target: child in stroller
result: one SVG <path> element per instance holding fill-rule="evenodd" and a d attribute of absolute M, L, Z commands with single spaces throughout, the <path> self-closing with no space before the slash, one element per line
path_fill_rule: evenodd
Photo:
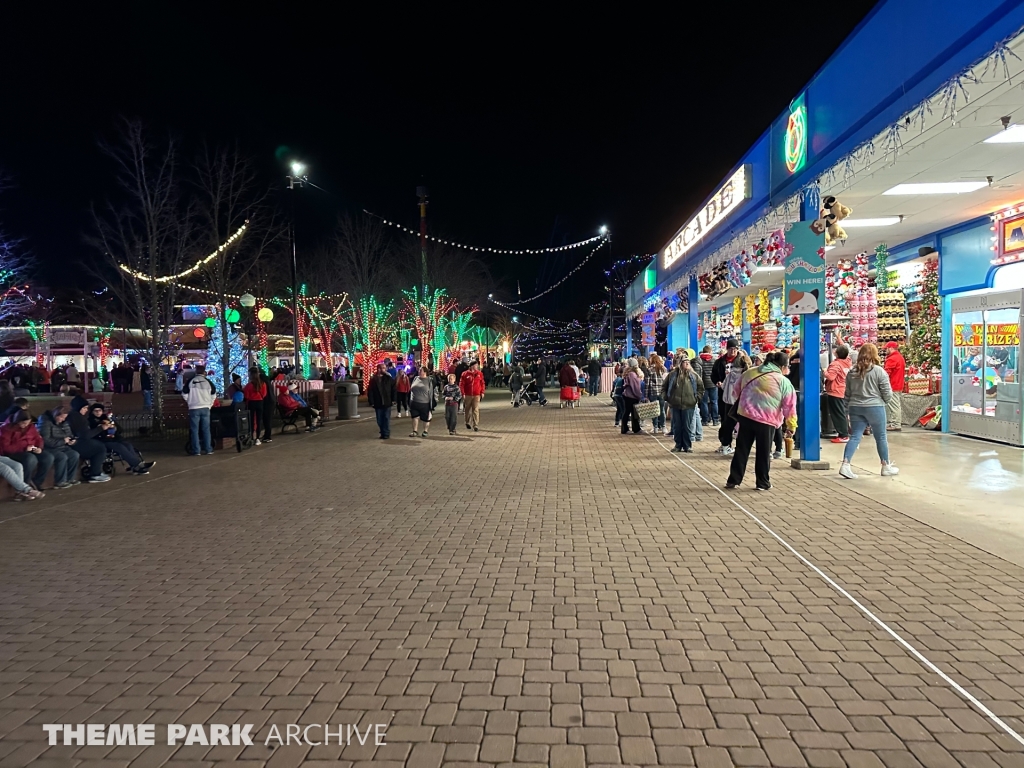
<path fill-rule="evenodd" d="M 530 406 L 539 401 L 539 395 L 537 388 L 536 381 L 532 380 L 527 384 L 522 386 L 517 390 L 513 392 L 511 403 L 515 407 L 519 407 L 523 404 Z"/>

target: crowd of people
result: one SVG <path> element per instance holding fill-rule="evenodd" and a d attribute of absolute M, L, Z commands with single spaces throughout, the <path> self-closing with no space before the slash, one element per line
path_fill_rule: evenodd
<path fill-rule="evenodd" d="M 622 435 L 642 433 L 641 411 L 650 418 L 653 434 L 665 434 L 666 424 L 670 422 L 675 452 L 693 453 L 695 443 L 703 441 L 703 427 L 717 428 L 717 454 L 732 457 L 726 489 L 736 488 L 743 482 L 752 447 L 755 451 L 755 489 L 771 490 L 770 463 L 790 452 L 797 424 L 798 357 L 787 350 L 769 350 L 752 358 L 742 350 L 738 341 L 730 338 L 723 353 L 716 357 L 708 346 L 699 354 L 680 348 L 663 360 L 658 354 L 618 362 L 611 394 L 616 407 L 615 422 Z M 846 445 L 839 473 L 845 479 L 857 479 L 850 463 L 864 435 L 870 433 L 875 441 L 882 476 L 896 476 L 899 470 L 890 459 L 886 432 L 900 430 L 900 400 L 906 364 L 895 343 L 887 343 L 884 365 L 875 344 L 865 343 L 858 349 L 855 363 L 850 358 L 850 348 L 840 341 L 831 351 L 831 362 L 823 368 L 824 397 L 837 436 L 832 442 Z M 657 405 L 649 409 L 641 404 Z"/>
<path fill-rule="evenodd" d="M 86 482 L 95 483 L 108 482 L 111 478 L 105 467 L 116 458 L 124 462 L 132 475 L 146 475 L 155 462 L 145 461 L 133 445 L 122 437 L 113 415 L 102 403 L 91 402 L 74 389 L 70 404 L 43 411 L 38 416 L 30 413 L 30 401 L 24 397 L 16 397 L 7 402 L 5 390 L 0 392 L 0 475 L 15 491 L 15 500 L 26 501 L 42 498 L 47 490 L 62 490 Z M 52 480 L 48 487 L 44 487 L 52 471 Z"/>

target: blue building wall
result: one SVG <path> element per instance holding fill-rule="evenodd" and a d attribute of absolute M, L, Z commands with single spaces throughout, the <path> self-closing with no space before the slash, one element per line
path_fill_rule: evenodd
<path fill-rule="evenodd" d="M 926 5 L 908 0 L 885 0 L 879 3 L 795 98 L 804 96 L 808 114 L 809 143 L 807 160 L 802 170 L 790 175 L 780 163 L 789 111 L 784 111 L 735 166 L 750 164 L 753 175 L 752 196 L 702 242 L 665 271 L 659 257 L 658 280 L 660 286 L 691 270 L 711 252 L 756 221 L 770 207 L 799 191 L 863 142 L 873 138 L 935 92 L 953 76 L 991 52 L 997 42 L 1017 33 L 1024 25 L 1024 2 L 991 0 L 934 0 Z"/>

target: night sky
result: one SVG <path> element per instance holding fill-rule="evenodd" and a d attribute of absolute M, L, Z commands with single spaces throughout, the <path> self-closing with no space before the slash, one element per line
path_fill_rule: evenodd
<path fill-rule="evenodd" d="M 339 212 L 368 209 L 417 227 L 416 185 L 430 187 L 430 233 L 492 247 L 538 247 L 591 237 L 603 223 L 613 230 L 612 258 L 658 250 L 871 8 L 872 3 L 763 5 L 705 4 L 703 10 L 630 18 L 598 7 L 565 16 L 541 6 L 489 6 L 473 15 L 438 16 L 429 4 L 371 16 L 351 5 L 279 4 L 272 13 L 250 5 L 153 3 L 5 8 L 0 14 L 4 104 L 0 121 L 0 165 L 16 186 L 0 199 L 0 226 L 25 240 L 43 284 L 59 285 L 75 278 L 74 264 L 96 257 L 82 239 L 89 227 L 88 207 L 113 195 L 112 169 L 96 142 L 114 138 L 119 116 L 139 118 L 156 132 L 171 132 L 183 141 L 186 160 L 203 143 L 237 142 L 258 161 L 269 185 L 285 172 L 274 151 L 285 145 L 307 161 L 311 181 L 328 191 L 303 190 L 300 245 L 310 247 L 329 233 Z M 561 319 L 579 315 L 602 296 L 604 253 L 552 297 L 523 308 Z M 505 293 L 514 293 L 517 279 L 528 296 L 543 269 L 562 275 L 585 250 L 562 265 L 517 257 L 488 262 Z"/>

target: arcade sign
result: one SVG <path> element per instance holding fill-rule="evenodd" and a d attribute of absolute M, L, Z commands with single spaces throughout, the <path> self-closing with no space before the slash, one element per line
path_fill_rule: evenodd
<path fill-rule="evenodd" d="M 664 249 L 663 268 L 667 269 L 685 254 L 705 236 L 717 227 L 743 202 L 751 197 L 751 166 L 747 164 L 741 166 L 694 217 L 672 240 Z"/>

